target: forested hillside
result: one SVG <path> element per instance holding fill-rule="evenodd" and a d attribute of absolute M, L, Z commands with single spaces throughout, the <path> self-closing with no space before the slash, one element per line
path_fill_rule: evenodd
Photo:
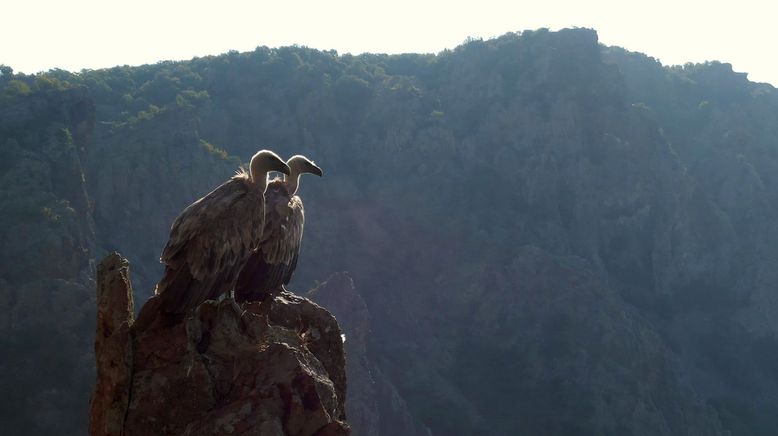
<path fill-rule="evenodd" d="M 391 434 L 392 424 L 402 421 L 407 434 L 645 434 L 772 434 L 778 423 L 778 273 L 778 90 L 752 82 L 723 62 L 667 68 L 648 56 L 600 45 L 594 30 L 529 31 L 485 41 L 475 40 L 436 55 L 343 55 L 300 47 L 268 48 L 177 62 L 74 73 L 57 71 L 31 76 L 0 69 L 0 211 L 0 302 L 3 306 L 0 419 L 18 434 L 83 434 L 92 372 L 93 260 L 118 249 L 131 260 L 137 294 L 149 295 L 161 271 L 158 258 L 172 220 L 185 206 L 220 183 L 259 148 L 271 148 L 283 156 L 304 153 L 323 167 L 326 177 L 301 183 L 307 218 L 302 256 L 290 289 L 302 294 L 337 271 L 348 271 L 355 283 L 343 305 L 359 312 L 335 315 L 361 326 L 363 337 L 349 351 L 349 365 L 358 365 L 374 385 L 349 384 L 350 392 L 376 397 L 347 412 L 357 434 Z"/>

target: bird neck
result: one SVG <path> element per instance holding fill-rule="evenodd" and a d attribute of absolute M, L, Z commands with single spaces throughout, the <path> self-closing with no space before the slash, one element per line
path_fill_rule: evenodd
<path fill-rule="evenodd" d="M 285 182 L 287 190 L 291 196 L 295 196 L 299 186 L 299 182 L 301 174 L 300 172 L 293 168 L 288 176 L 285 177 Z"/>
<path fill-rule="evenodd" d="M 268 178 L 266 174 L 264 176 L 259 178 L 259 180 L 254 181 L 254 186 L 255 184 L 256 189 L 264 194 L 267 189 L 268 183 Z"/>
<path fill-rule="evenodd" d="M 260 173 L 256 173 L 252 172 L 249 177 L 249 184 L 254 188 L 251 188 L 264 194 L 267 189 L 268 183 L 268 178 L 267 174 Z"/>
<path fill-rule="evenodd" d="M 252 160 L 249 171 L 250 180 L 259 191 L 264 193 L 267 187 L 268 170 L 262 167 L 262 165 L 257 161 Z"/>

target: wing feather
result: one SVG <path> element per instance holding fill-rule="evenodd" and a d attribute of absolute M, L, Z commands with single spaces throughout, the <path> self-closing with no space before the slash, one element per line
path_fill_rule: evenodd
<path fill-rule="evenodd" d="M 284 284 L 288 284 L 296 266 L 300 248 L 304 225 L 304 211 L 302 201 L 298 196 L 290 197 L 281 183 L 273 183 L 268 188 L 266 195 L 266 210 L 264 231 L 259 246 L 246 263 L 240 274 L 236 287 L 236 298 L 243 301 L 259 299 L 262 295 L 275 290 Z"/>
<path fill-rule="evenodd" d="M 186 208 L 177 218 L 171 227 L 170 238 L 161 255 L 161 261 L 166 264 L 165 275 L 157 286 L 156 293 L 161 296 L 163 309 L 167 312 L 181 313 L 207 299 L 214 298 L 232 287 L 239 271 L 260 240 L 264 223 L 264 201 L 261 193 L 255 189 L 245 177 L 236 176 Z"/>

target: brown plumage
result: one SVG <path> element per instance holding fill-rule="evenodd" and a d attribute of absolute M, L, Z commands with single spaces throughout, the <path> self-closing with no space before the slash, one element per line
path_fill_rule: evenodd
<path fill-rule="evenodd" d="M 186 208 L 177 218 L 171 227 L 170 238 L 161 255 L 161 261 L 166 265 L 164 276 L 155 289 L 161 311 L 169 315 L 182 315 L 206 300 L 216 298 L 233 288 L 239 272 L 248 257 L 257 246 L 263 234 L 265 205 L 264 194 L 267 185 L 267 173 L 272 170 L 289 174 L 289 167 L 273 152 L 264 149 L 252 157 L 249 173 L 241 172 Z"/>
<path fill-rule="evenodd" d="M 265 224 L 261 241 L 257 249 L 248 259 L 239 275 L 235 290 L 236 301 L 254 301 L 259 300 L 288 284 L 297 265 L 304 225 L 304 210 L 301 198 L 296 195 L 300 176 L 304 173 L 322 175 L 322 170 L 304 156 L 297 155 L 286 161 L 290 168 L 290 174 L 286 180 L 276 179 L 270 183 L 266 192 L 266 205 Z"/>

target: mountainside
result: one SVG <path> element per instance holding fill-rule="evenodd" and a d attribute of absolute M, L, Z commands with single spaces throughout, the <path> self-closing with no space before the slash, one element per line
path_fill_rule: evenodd
<path fill-rule="evenodd" d="M 47 411 L 51 423 L 61 414 L 83 429 L 91 373 L 84 377 L 92 330 L 91 270 L 94 259 L 116 249 L 128 256 L 136 275 L 136 295 L 148 297 L 161 271 L 157 260 L 172 220 L 181 209 L 225 179 L 258 148 L 272 148 L 283 156 L 301 153 L 315 159 L 327 175 L 320 180 L 303 180 L 301 192 L 308 213 L 303 248 L 291 289 L 313 289 L 312 298 L 328 298 L 337 317 L 349 320 L 345 332 L 360 335 L 358 343 L 347 345 L 349 372 L 362 382 L 348 394 L 361 396 L 359 413 L 349 415 L 355 434 L 387 434 L 381 419 L 401 421 L 409 433 L 454 434 L 771 434 L 778 423 L 778 339 L 778 208 L 778 90 L 752 81 L 720 62 L 666 68 L 650 57 L 599 44 L 594 30 L 529 31 L 485 41 L 475 40 L 436 55 L 341 55 L 299 47 L 268 49 L 152 65 L 72 73 L 54 70 L 36 77 L 12 74 L 7 67 L 0 76 L 0 176 L 4 178 L 0 297 L 7 308 L 0 382 L 8 393 L 0 412 L 15 428 L 31 428 L 37 410 Z M 348 271 L 354 285 L 328 285 L 353 296 L 340 301 L 317 282 L 338 271 Z M 38 378 L 48 349 L 63 350 L 58 372 Z M 82 399 L 63 404 L 62 395 Z"/>
<path fill-rule="evenodd" d="M 7 75 L 2 75 L 0 81 L 4 88 L 0 94 L 0 245 L 0 304 L 3 312 L 0 323 L 0 421 L 8 434 L 83 434 L 87 420 L 84 407 L 92 381 L 94 364 L 90 345 L 93 341 L 94 300 L 91 281 L 96 240 L 89 198 L 85 188 L 82 158 L 91 145 L 89 137 L 94 127 L 94 104 L 86 89 L 69 87 L 40 77 L 29 85 L 19 81 L 7 82 Z"/>

